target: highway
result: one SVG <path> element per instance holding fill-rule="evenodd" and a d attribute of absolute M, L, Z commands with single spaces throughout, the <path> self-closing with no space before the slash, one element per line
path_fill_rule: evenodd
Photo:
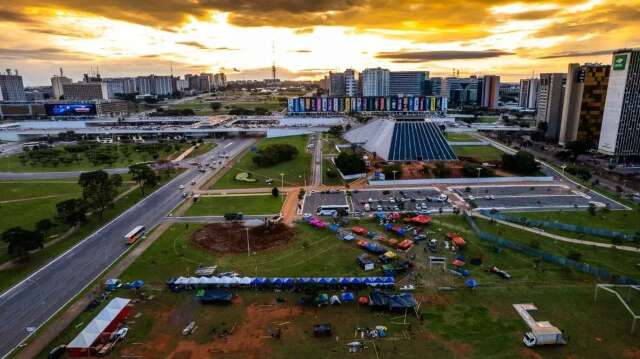
<path fill-rule="evenodd" d="M 115 219 L 37 271 L 21 282 L 0 295 L 0 357 L 5 357 L 31 334 L 34 329 L 38 328 L 54 315 L 127 251 L 128 247 L 124 244 L 124 235 L 137 225 L 143 225 L 150 229 L 161 222 L 183 199 L 179 185 L 183 184 L 190 190 L 189 182 L 203 175 L 192 167 L 135 205 Z M 252 144 L 252 139 L 236 139 L 220 141 L 216 148 L 197 159 L 209 161 L 217 157 L 224 152 L 232 158 Z M 207 176 L 215 171 L 209 170 Z"/>
<path fill-rule="evenodd" d="M 0 180 L 33 180 L 56 179 L 65 179 L 79 177 L 82 173 L 88 171 L 65 171 L 63 172 L 0 172 Z M 128 172 L 128 168 L 114 168 L 112 169 L 104 169 L 104 171 L 110 174 L 123 174 Z"/>

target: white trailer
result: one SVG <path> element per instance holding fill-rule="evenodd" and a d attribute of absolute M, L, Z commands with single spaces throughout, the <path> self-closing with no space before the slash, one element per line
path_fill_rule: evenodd
<path fill-rule="evenodd" d="M 566 344 L 562 331 L 547 321 L 535 321 L 528 311 L 538 310 L 534 304 L 529 303 L 527 304 L 513 304 L 514 308 L 529 327 L 530 331 L 525 333 L 522 340 L 524 344 L 528 347 L 547 345 L 561 345 Z"/>

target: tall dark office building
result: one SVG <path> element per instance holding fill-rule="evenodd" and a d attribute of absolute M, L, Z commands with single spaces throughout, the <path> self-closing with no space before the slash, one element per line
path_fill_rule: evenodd
<path fill-rule="evenodd" d="M 425 92 L 425 80 L 428 79 L 428 72 L 420 71 L 391 71 L 389 77 L 389 95 L 423 95 Z"/>

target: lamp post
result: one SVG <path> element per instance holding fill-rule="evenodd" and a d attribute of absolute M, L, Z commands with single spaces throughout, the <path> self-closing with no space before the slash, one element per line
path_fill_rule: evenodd
<path fill-rule="evenodd" d="M 284 191 L 284 173 L 280 173 L 281 179 L 281 192 Z M 284 197 L 281 193 L 282 204 L 284 201 Z"/>
<path fill-rule="evenodd" d="M 479 194 L 479 190 L 480 176 L 482 168 L 483 167 L 477 167 L 476 169 L 478 172 L 477 179 L 476 196 L 480 195 Z"/>
<path fill-rule="evenodd" d="M 250 248 L 249 233 L 249 229 L 248 227 L 244 228 L 246 229 L 246 233 L 247 247 L 247 255 L 250 256 Z"/>
<path fill-rule="evenodd" d="M 560 166 L 562 170 L 563 175 L 565 171 L 565 168 L 568 166 L 565 164 L 563 164 Z"/>
<path fill-rule="evenodd" d="M 395 181 L 396 180 L 396 176 L 397 170 L 394 170 L 392 171 L 393 175 L 393 180 Z"/>

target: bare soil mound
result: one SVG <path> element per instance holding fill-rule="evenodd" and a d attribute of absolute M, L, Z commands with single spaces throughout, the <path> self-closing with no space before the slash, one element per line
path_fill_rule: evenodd
<path fill-rule="evenodd" d="M 207 225 L 198 231 L 194 233 L 191 239 L 194 243 L 208 250 L 227 253 L 242 253 L 247 251 L 247 232 L 246 227 L 239 223 L 215 223 Z M 249 228 L 249 244 L 252 251 L 259 251 L 282 245 L 293 239 L 294 233 L 292 229 L 284 224 L 280 223 L 267 228 L 264 226 Z"/>

